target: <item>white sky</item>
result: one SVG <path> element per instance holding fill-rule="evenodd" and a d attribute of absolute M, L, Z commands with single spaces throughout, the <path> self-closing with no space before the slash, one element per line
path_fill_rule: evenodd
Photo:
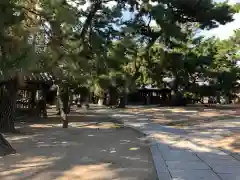
<path fill-rule="evenodd" d="M 215 36 L 221 39 L 225 39 L 232 35 L 234 31 L 235 30 L 240 28 L 240 13 L 236 14 L 235 13 L 234 18 L 235 20 L 225 25 L 222 25 L 217 28 L 212 29 L 209 31 L 202 31 L 201 34 L 208 37 Z"/>
<path fill-rule="evenodd" d="M 230 36 L 233 35 L 234 30 L 239 29 L 240 27 L 240 13 L 238 13 L 233 16 L 234 20 L 234 21 L 231 22 L 224 25 L 221 25 L 217 28 L 212 29 L 208 31 L 207 30 L 203 31 L 200 31 L 199 35 L 202 35 L 208 37 L 216 36 L 217 37 L 220 39 L 226 39 Z M 234 5 L 232 4 L 239 3 L 240 3 L 240 0 L 228 0 L 229 4 Z M 131 14 L 126 12 L 125 14 L 124 12 L 124 16 L 126 16 L 126 18 L 130 18 Z M 155 26 L 156 26 L 156 22 L 152 20 L 150 24 L 150 25 Z M 216 2 L 223 2 L 226 0 L 213 0 Z"/>
<path fill-rule="evenodd" d="M 235 20 L 231 22 L 226 24 L 227 25 L 222 25 L 217 28 L 212 29 L 209 31 L 203 31 L 199 34 L 209 37 L 215 36 L 221 39 L 225 39 L 232 35 L 234 31 L 235 30 L 240 28 L 240 13 L 236 14 L 235 13 L 234 18 Z M 240 3 L 240 0 L 229 0 L 229 4 Z M 222 2 L 225 0 L 216 0 L 216 2 Z"/>
<path fill-rule="evenodd" d="M 201 35 L 208 37 L 215 36 L 221 39 L 225 39 L 232 35 L 234 31 L 235 30 L 240 28 L 240 13 L 236 14 L 235 13 L 234 18 L 235 20 L 231 22 L 226 24 L 227 25 L 222 25 L 217 28 L 212 29 L 208 31 L 201 31 L 200 34 Z M 125 19 L 129 19 L 131 17 L 131 13 L 127 12 L 126 11 L 123 15 L 124 20 Z M 111 1 L 105 4 L 105 5 L 110 7 L 115 5 L 117 3 L 113 1 Z M 228 0 L 229 4 L 231 4 L 240 3 L 240 0 Z M 79 8 L 82 9 L 86 10 L 87 8 L 90 4 L 88 3 L 82 6 L 81 4 Z M 214 0 L 217 2 L 222 2 L 226 0 L 224 0 Z M 153 23 L 152 21 L 151 24 L 155 25 L 154 21 Z M 73 0 L 67 0 L 71 2 Z M 75 3 L 70 3 L 73 4 Z"/>

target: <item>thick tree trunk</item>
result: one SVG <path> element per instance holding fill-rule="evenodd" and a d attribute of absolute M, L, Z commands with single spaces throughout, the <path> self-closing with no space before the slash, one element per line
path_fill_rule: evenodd
<path fill-rule="evenodd" d="M 62 127 L 63 128 L 68 128 L 68 117 L 66 113 L 62 110 L 61 109 L 60 115 L 62 119 L 63 122 Z"/>
<path fill-rule="evenodd" d="M 110 88 L 108 93 L 107 94 L 106 101 L 106 105 L 111 107 L 119 105 L 118 104 L 118 93 L 116 89 L 114 88 Z"/>
<path fill-rule="evenodd" d="M 125 108 L 126 106 L 126 95 L 122 95 L 119 99 L 118 108 Z"/>
<path fill-rule="evenodd" d="M 36 90 L 35 90 L 31 92 L 31 108 L 34 109 L 36 104 Z"/>
<path fill-rule="evenodd" d="M 70 96 L 69 91 L 67 87 L 63 87 L 62 92 L 60 92 L 60 95 L 58 99 L 59 102 L 60 116 L 63 122 L 63 123 L 62 127 L 64 128 L 68 128 L 68 115 L 70 111 L 70 105 L 71 105 L 69 101 L 70 99 L 69 94 Z"/>
<path fill-rule="evenodd" d="M 42 92 L 43 98 L 43 115 L 45 119 L 47 116 L 47 97 L 48 87 L 44 86 L 43 86 Z"/>
<path fill-rule="evenodd" d="M 60 109 L 60 90 L 58 85 L 56 85 L 57 89 L 56 98 L 55 100 L 56 106 L 57 115 L 60 115 L 61 114 Z"/>
<path fill-rule="evenodd" d="M 0 134 L 0 156 L 3 156 L 11 154 L 15 154 L 16 152 L 16 151 L 8 142 L 3 136 L 4 135 Z"/>
<path fill-rule="evenodd" d="M 14 121 L 16 116 L 15 111 L 16 113 L 16 108 L 17 88 L 17 82 L 14 80 L 12 80 L 6 85 L 6 89 L 1 93 L 0 102 L 0 132 L 15 132 Z M 13 148 L 3 136 L 4 135 L 0 134 L 0 156 L 9 155 L 7 154 L 12 154 L 16 153 L 15 149 Z"/>
<path fill-rule="evenodd" d="M 98 100 L 98 104 L 99 106 L 103 106 L 104 102 L 104 99 L 103 98 L 99 98 Z"/>
<path fill-rule="evenodd" d="M 6 91 L 4 92 L 0 102 L 0 132 L 15 132 L 14 122 L 16 117 L 16 108 L 17 90 L 17 81 L 15 80 L 10 80 L 6 86 Z"/>
<path fill-rule="evenodd" d="M 65 100 L 60 97 L 58 97 L 58 103 L 59 109 L 58 108 L 59 112 L 58 112 L 61 118 L 63 124 L 62 125 L 63 128 L 68 128 L 68 118 L 67 114 L 69 113 L 68 101 Z"/>
<path fill-rule="evenodd" d="M 178 91 L 176 92 L 175 90 L 171 103 L 172 106 L 186 106 L 187 102 L 186 103 L 186 99 L 182 93 L 183 92 Z"/>
<path fill-rule="evenodd" d="M 224 95 L 225 104 L 230 104 L 230 100 L 229 95 Z"/>
<path fill-rule="evenodd" d="M 220 94 L 217 94 L 216 100 L 218 104 L 221 104 L 221 99 Z"/>
<path fill-rule="evenodd" d="M 60 101 L 58 96 L 56 99 L 56 110 L 58 115 L 60 115 Z"/>
<path fill-rule="evenodd" d="M 89 97 L 87 96 L 83 96 L 81 100 L 80 101 L 81 107 L 83 107 L 87 109 L 89 108 Z"/>
<path fill-rule="evenodd" d="M 46 98 L 45 93 L 43 89 L 42 88 L 41 93 L 39 90 L 37 95 L 38 97 L 37 96 L 36 109 L 39 117 L 46 118 L 47 118 L 47 113 Z"/>
<path fill-rule="evenodd" d="M 117 99 L 115 95 L 114 97 L 114 95 L 109 93 L 108 95 L 107 93 L 106 101 L 106 105 L 110 107 L 116 106 L 117 104 Z"/>

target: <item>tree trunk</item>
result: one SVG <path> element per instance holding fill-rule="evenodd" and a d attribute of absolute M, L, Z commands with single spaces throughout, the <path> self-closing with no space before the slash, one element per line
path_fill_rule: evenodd
<path fill-rule="evenodd" d="M 42 90 L 43 100 L 43 117 L 46 118 L 47 118 L 47 97 L 48 87 L 44 86 L 43 86 Z"/>
<path fill-rule="evenodd" d="M 60 115 L 62 119 L 63 123 L 62 127 L 64 128 L 68 128 L 68 118 L 67 114 L 63 111 L 61 109 Z"/>
<path fill-rule="evenodd" d="M 39 90 L 37 94 L 36 109 L 37 113 L 38 116 L 43 118 L 47 118 L 47 109 L 46 102 L 46 98 L 45 93 L 43 88 L 40 92 Z"/>
<path fill-rule="evenodd" d="M 67 98 L 61 99 L 62 103 L 61 113 L 61 117 L 63 121 L 63 128 L 68 128 L 68 115 L 70 111 L 70 107 L 69 98 L 65 97 Z"/>
<path fill-rule="evenodd" d="M 60 116 L 63 122 L 63 123 L 62 127 L 64 128 L 68 128 L 68 115 L 70 111 L 70 105 L 69 98 L 70 100 L 69 94 L 70 96 L 69 91 L 70 90 L 66 87 L 63 87 L 62 92 L 60 92 L 59 101 Z"/>
<path fill-rule="evenodd" d="M 6 86 L 6 90 L 4 94 L 3 92 L 3 97 L 1 98 L 0 105 L 0 132 L 15 132 L 14 122 L 16 118 L 16 108 L 17 90 L 17 81 L 15 80 L 10 80 Z"/>
<path fill-rule="evenodd" d="M 66 109 L 69 109 L 68 105 L 68 101 L 67 101 L 64 99 L 60 97 L 58 99 L 59 108 L 59 112 L 58 112 L 61 118 L 63 124 L 62 125 L 63 128 L 68 128 L 68 118 L 67 114 L 69 113 L 69 110 Z"/>
<path fill-rule="evenodd" d="M 73 103 L 73 95 L 72 91 L 69 90 L 69 108 Z"/>
<path fill-rule="evenodd" d="M 221 104 L 221 99 L 220 94 L 217 94 L 217 98 L 216 99 L 218 100 L 216 100 L 218 104 Z"/>
<path fill-rule="evenodd" d="M 15 132 L 14 121 L 16 116 L 15 111 L 16 113 L 16 108 L 17 88 L 17 83 L 15 80 L 11 80 L 6 86 L 6 89 L 2 90 L 5 91 L 0 95 L 2 95 L 0 99 L 0 131 L 3 132 Z M 4 135 L 0 134 L 0 156 L 9 155 L 7 154 L 12 154 L 16 153 L 15 149 L 13 148 L 3 136 Z"/>
<path fill-rule="evenodd" d="M 182 92 L 178 91 L 176 93 L 175 91 L 171 102 L 172 107 L 173 106 L 186 106 L 187 102 L 186 103 L 186 98 L 184 96 Z"/>
<path fill-rule="evenodd" d="M 111 89 L 110 87 L 106 97 L 106 105 L 111 107 L 119 105 L 118 104 L 118 93 L 116 89 L 117 88 L 111 87 Z"/>
<path fill-rule="evenodd" d="M 229 104 L 230 103 L 230 99 L 229 94 L 225 93 L 223 96 L 224 104 Z"/>
<path fill-rule="evenodd" d="M 16 151 L 9 143 L 4 137 L 1 133 L 0 135 L 0 156 L 3 156 L 11 154 L 15 154 L 16 152 Z"/>
<path fill-rule="evenodd" d="M 126 106 L 126 95 L 122 95 L 119 99 L 118 109 L 119 108 L 125 108 Z"/>
<path fill-rule="evenodd" d="M 104 99 L 103 98 L 99 98 L 98 100 L 98 104 L 99 106 L 103 106 L 104 102 Z"/>
<path fill-rule="evenodd" d="M 150 96 L 151 95 L 147 94 L 146 99 L 146 104 L 149 105 L 150 105 Z"/>
<path fill-rule="evenodd" d="M 55 102 L 56 103 L 56 107 L 57 115 L 60 115 L 61 114 L 60 109 L 60 90 L 58 84 L 57 86 L 57 90 Z"/>
<path fill-rule="evenodd" d="M 56 110 L 58 115 L 60 115 L 60 101 L 58 96 L 56 99 Z"/>
<path fill-rule="evenodd" d="M 36 90 L 33 90 L 31 93 L 31 108 L 34 109 L 36 104 Z"/>

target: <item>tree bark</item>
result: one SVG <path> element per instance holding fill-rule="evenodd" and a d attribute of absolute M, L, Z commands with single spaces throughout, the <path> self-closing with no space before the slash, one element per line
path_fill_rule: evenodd
<path fill-rule="evenodd" d="M 100 8 L 101 4 L 102 1 L 98 0 L 91 4 L 89 15 L 88 13 L 87 18 L 87 20 L 86 18 L 84 25 L 83 23 L 83 27 L 81 31 L 80 36 L 79 38 L 82 43 L 84 42 L 84 39 L 86 35 L 87 31 L 90 26 L 95 15 L 99 8 Z"/>
<path fill-rule="evenodd" d="M 126 95 L 122 95 L 119 99 L 118 109 L 119 108 L 125 108 L 126 106 Z"/>
<path fill-rule="evenodd" d="M 31 108 L 34 109 L 36 104 L 36 90 L 33 90 L 31 93 Z"/>
<path fill-rule="evenodd" d="M 225 104 L 230 104 L 230 100 L 229 95 L 224 95 Z"/>
<path fill-rule="evenodd" d="M 60 116 L 63 124 L 62 125 L 63 128 L 68 128 L 68 115 L 67 117 L 68 111 L 66 110 L 68 107 L 68 101 L 66 106 L 66 101 L 60 97 L 58 97 L 59 112 L 58 113 Z"/>
<path fill-rule="evenodd" d="M 103 106 L 104 102 L 104 99 L 103 98 L 99 98 L 98 100 L 98 104 L 99 106 Z"/>
<path fill-rule="evenodd" d="M 6 89 L 2 90 L 5 91 L 1 93 L 0 104 L 0 132 L 16 132 L 14 125 L 14 121 L 16 116 L 15 111 L 16 113 L 16 108 L 17 88 L 17 81 L 15 80 L 10 80 L 6 86 Z M 8 142 L 3 136 L 4 135 L 0 134 L 0 156 L 9 155 L 7 154 L 12 154 L 16 153 L 16 151 Z"/>
<path fill-rule="evenodd" d="M 16 151 L 9 143 L 4 137 L 1 133 L 0 135 L 0 156 L 3 156 L 11 154 L 15 154 L 16 152 Z"/>
<path fill-rule="evenodd" d="M 67 87 L 63 87 L 62 92 L 60 92 L 60 96 L 58 97 L 59 105 L 60 112 L 60 116 L 63 122 L 63 123 L 62 127 L 64 128 L 68 128 L 68 115 L 70 111 L 70 106 L 69 99 L 70 99 L 69 95 L 69 91 Z"/>
<path fill-rule="evenodd" d="M 119 105 L 118 104 L 118 93 L 116 89 L 117 88 L 112 87 L 110 88 L 109 88 L 106 99 L 106 105 L 111 107 Z"/>
<path fill-rule="evenodd" d="M 56 110 L 58 115 L 60 115 L 61 114 L 60 109 L 60 91 L 59 86 L 57 86 L 57 90 L 55 102 L 56 104 Z"/>
<path fill-rule="evenodd" d="M 67 114 L 63 111 L 61 109 L 60 115 L 63 121 L 63 123 L 62 127 L 64 128 L 68 128 L 68 118 Z"/>
<path fill-rule="evenodd" d="M 3 92 L 3 96 L 0 101 L 0 132 L 16 132 L 14 125 L 14 122 L 16 118 L 16 108 L 17 90 L 17 81 L 15 78 L 14 80 L 10 80 L 6 85 L 6 89 L 4 93 Z"/>

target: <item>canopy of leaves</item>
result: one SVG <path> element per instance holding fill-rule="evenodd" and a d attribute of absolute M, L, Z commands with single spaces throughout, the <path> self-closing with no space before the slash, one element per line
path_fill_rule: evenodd
<path fill-rule="evenodd" d="M 0 16 L 5 18 L 0 20 L 0 47 L 1 51 L 0 62 L 0 69 L 2 74 L 11 71 L 45 71 L 53 74 L 72 83 L 91 88 L 97 95 L 102 96 L 107 88 L 112 87 L 116 88 L 120 94 L 131 91 L 137 86 L 152 84 L 159 87 L 171 86 L 174 90 L 190 90 L 199 80 L 217 81 L 220 89 L 224 86 L 224 93 L 234 84 L 224 84 L 226 78 L 230 78 L 235 82 L 237 78 L 238 70 L 236 66 L 236 60 L 239 56 L 239 30 L 230 40 L 222 41 L 211 39 L 205 40 L 194 37 L 194 32 L 198 29 L 210 29 L 232 21 L 233 14 L 239 10 L 237 4 L 233 7 L 226 3 L 215 3 L 211 0 L 184 0 L 180 1 L 172 0 L 139 1 L 135 0 L 104 0 L 52 0 L 0 0 Z M 127 12 L 133 15 L 128 20 L 123 16 Z M 172 83 L 163 81 L 166 77 L 174 79 Z"/>

